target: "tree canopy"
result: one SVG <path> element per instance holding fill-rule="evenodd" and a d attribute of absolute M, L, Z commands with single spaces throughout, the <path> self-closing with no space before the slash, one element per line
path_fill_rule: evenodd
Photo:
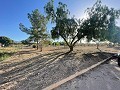
<path fill-rule="evenodd" d="M 78 39 L 78 35 L 82 34 L 81 33 L 79 31 L 80 20 L 78 20 L 73 17 L 74 18 L 69 18 L 70 13 L 68 9 L 67 10 L 67 5 L 62 3 L 63 2 L 59 2 L 58 5 L 58 7 L 54 7 L 54 3 L 53 0 L 49 1 L 51 2 L 48 2 L 44 8 L 45 8 L 45 13 L 46 11 L 48 20 L 51 20 L 51 22 L 56 24 L 55 27 L 52 28 L 51 33 L 53 39 L 59 38 L 61 37 L 66 43 L 69 47 L 71 52 L 72 50 L 73 52 L 73 48 L 79 39 L 83 38 L 83 36 L 81 35 Z"/>
<path fill-rule="evenodd" d="M 119 17 L 120 13 L 120 11 L 118 10 L 112 9 L 114 8 L 109 8 L 105 5 L 102 5 L 102 4 L 101 0 L 98 0 L 92 7 L 87 9 L 86 11 L 88 15 L 87 19 L 83 21 L 81 27 L 80 26 L 81 31 L 86 37 L 88 41 L 92 40 L 103 41 L 107 40 L 111 41 L 115 38 L 112 38 L 116 35 L 114 35 L 116 31 L 115 30 L 115 19 L 117 19 Z"/>
<path fill-rule="evenodd" d="M 109 11 L 109 16 L 110 16 L 108 28 L 108 35 L 107 39 L 111 42 L 113 42 L 117 39 L 114 38 L 118 38 L 116 36 L 118 32 L 119 34 L 119 28 L 120 27 L 116 26 L 116 19 L 119 19 L 120 14 L 120 10 L 116 10 L 113 8 L 112 7 Z"/>
<path fill-rule="evenodd" d="M 47 21 L 52 21 L 50 22 L 55 24 L 54 25 L 56 26 L 52 27 L 51 34 L 52 38 L 55 39 L 62 38 L 65 42 L 68 47 L 69 45 L 70 52 L 74 50 L 73 49 L 76 43 L 83 38 L 87 38 L 88 41 L 95 40 L 99 41 L 103 41 L 107 40 L 111 42 L 117 42 L 114 40 L 118 40 L 119 39 L 114 37 L 118 36 L 119 37 L 118 31 L 119 32 L 118 28 L 116 25 L 115 20 L 119 18 L 120 14 L 120 10 L 115 10 L 114 8 L 110 8 L 107 6 L 102 4 L 101 0 L 97 0 L 97 1 L 92 7 L 88 8 L 87 8 L 86 12 L 88 16 L 87 19 L 77 19 L 74 17 L 70 17 L 70 12 L 67 8 L 67 5 L 62 3 L 63 2 L 59 2 L 57 7 L 55 7 L 54 2 L 54 0 L 50 0 L 44 7 L 45 13 L 46 13 L 46 17 L 43 15 L 39 13 L 38 9 L 34 10 L 31 14 L 28 14 L 28 18 L 31 23 L 32 27 L 29 28 L 29 29 L 25 27 L 21 22 L 20 25 L 20 29 L 24 32 L 30 35 L 29 39 L 37 42 L 37 49 L 39 41 L 47 37 L 46 33 L 45 35 Z"/>
<path fill-rule="evenodd" d="M 93 6 L 94 7 L 89 8 L 86 10 L 88 14 L 89 18 L 88 16 L 87 20 L 85 20 L 82 24 L 81 28 L 86 37 L 87 37 L 88 41 L 93 39 L 97 39 L 97 40 L 101 41 L 106 39 L 106 35 L 108 24 L 109 24 L 108 17 L 107 17 L 109 13 L 108 11 L 108 7 L 106 6 L 101 5 L 101 1 L 97 1 Z"/>
<path fill-rule="evenodd" d="M 115 28 L 113 32 L 115 33 L 112 34 L 112 38 L 109 38 L 112 40 L 109 40 L 113 43 L 117 43 L 120 44 L 120 27 L 116 26 L 115 27 Z"/>

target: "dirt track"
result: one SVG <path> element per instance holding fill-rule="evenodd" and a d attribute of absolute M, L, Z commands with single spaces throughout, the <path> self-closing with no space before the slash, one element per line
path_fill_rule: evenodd
<path fill-rule="evenodd" d="M 116 52 L 119 50 L 110 48 L 102 47 L 102 50 L 103 48 L 105 52 L 103 53 L 99 53 L 97 49 L 95 49 L 95 47 L 79 47 L 75 48 L 74 52 L 73 52 L 68 55 L 64 54 L 68 49 L 63 49 L 59 48 L 54 51 L 54 49 L 50 49 L 47 51 L 48 49 L 44 50 L 42 53 L 34 51 L 34 50 L 30 52 L 31 51 L 23 51 L 19 53 L 19 55 L 13 57 L 7 60 L 0 63 L 0 90 L 8 90 L 6 89 L 15 90 L 13 89 L 18 90 L 39 90 L 46 87 L 47 86 L 69 76 L 77 71 L 81 70 L 90 66 L 93 64 L 97 63 L 97 62 L 106 58 L 111 55 L 110 54 L 109 51 Z M 33 57 L 34 55 L 34 59 L 29 57 Z M 10 59 L 14 58 L 13 59 L 13 60 Z M 30 53 L 27 53 L 28 52 Z M 27 59 L 28 58 L 30 59 Z"/>

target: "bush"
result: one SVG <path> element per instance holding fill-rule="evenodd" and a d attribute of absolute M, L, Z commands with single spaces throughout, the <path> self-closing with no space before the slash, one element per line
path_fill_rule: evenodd
<path fill-rule="evenodd" d="M 36 45 L 33 45 L 32 48 L 36 48 Z"/>
<path fill-rule="evenodd" d="M 0 36 L 0 43 L 5 46 L 8 46 L 13 43 L 13 42 L 14 41 L 9 38 L 4 36 Z"/>

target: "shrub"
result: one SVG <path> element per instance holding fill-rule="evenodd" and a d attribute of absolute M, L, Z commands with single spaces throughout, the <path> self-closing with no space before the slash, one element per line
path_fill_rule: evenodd
<path fill-rule="evenodd" d="M 33 45 L 32 48 L 36 48 L 36 45 Z"/>

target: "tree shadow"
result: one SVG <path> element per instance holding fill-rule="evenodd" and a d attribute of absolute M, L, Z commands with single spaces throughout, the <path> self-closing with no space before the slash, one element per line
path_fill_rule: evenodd
<path fill-rule="evenodd" d="M 95 53 L 91 53 L 83 54 L 83 58 L 85 58 L 85 59 L 86 60 L 90 60 L 91 57 L 93 59 L 99 60 L 99 58 L 102 59 L 102 60 L 114 55 L 114 53 L 104 52 L 93 52 Z M 86 59 L 86 58 L 90 58 L 89 59 Z"/>
<path fill-rule="evenodd" d="M 40 55 L 36 57 L 29 59 L 19 62 L 13 63 L 8 65 L 4 65 L 0 67 L 0 70 L 6 70 L 4 69 L 14 68 L 10 70 L 6 72 L 5 72 L 0 75 L 3 79 L 3 81 L 0 81 L 0 85 L 16 80 L 22 78 L 20 77 L 25 77 L 23 76 L 28 75 L 29 77 L 29 73 L 34 73 L 39 70 L 43 69 L 44 67 L 48 66 L 57 59 L 61 56 L 65 55 L 65 53 L 61 52 L 56 52 L 52 53 Z M 7 78 L 7 79 L 5 78 L 6 76 Z"/>
<path fill-rule="evenodd" d="M 15 62 L 7 65 L 6 64 L 4 66 L 1 67 L 0 65 L 0 69 L 3 69 L 4 68 L 4 69 L 8 69 L 8 68 L 14 67 L 19 65 L 21 65 L 26 63 L 33 63 L 33 62 L 35 63 L 42 60 L 39 60 L 40 58 L 47 56 L 50 57 L 50 56 L 54 56 L 54 55 L 56 56 L 56 55 L 58 55 L 59 53 L 62 53 L 62 52 L 60 52 L 58 53 L 58 52 L 48 53 L 48 54 L 42 54 L 37 56 L 29 59 L 27 59 L 19 62 Z M 38 58 L 39 58 L 39 59 Z"/>
<path fill-rule="evenodd" d="M 54 51 L 63 49 L 67 49 L 65 47 L 59 46 L 61 47 L 57 46 L 55 47 L 53 47 L 55 48 L 48 51 Z"/>
<path fill-rule="evenodd" d="M 103 51 L 99 48 L 96 49 L 100 51 L 98 52 L 102 52 Z"/>
<path fill-rule="evenodd" d="M 116 50 L 120 50 L 120 46 L 109 46 L 106 48 L 112 48 Z"/>
<path fill-rule="evenodd" d="M 25 79 L 21 81 L 23 82 L 20 81 L 19 85 L 25 82 L 30 81 L 28 80 L 34 77 L 39 76 L 41 81 L 42 79 L 44 80 L 43 82 L 39 84 L 39 88 L 45 88 L 42 86 L 48 86 L 46 85 L 51 84 L 54 82 L 52 81 L 48 81 L 46 78 L 48 77 L 52 79 L 55 82 L 61 79 L 62 78 L 64 78 L 76 72 L 78 66 L 74 65 L 77 59 L 76 59 L 75 55 L 78 53 L 74 52 L 67 53 L 59 52 L 53 52 L 55 53 L 43 54 L 45 55 L 40 55 L 31 59 L 28 59 L 17 63 L 11 64 L 2 68 L 3 69 L 7 68 L 6 69 L 14 67 L 16 68 L 14 68 L 9 71 L 2 73 L 1 76 L 3 79 L 4 80 L 0 81 L 0 85 L 4 84 L 9 82 L 16 81 L 22 78 L 26 78 Z M 83 55 L 82 59 L 86 59 L 84 60 L 88 61 L 94 58 L 99 57 L 106 58 L 105 54 L 109 54 L 110 53 L 102 52 L 104 53 L 96 52 L 95 53 L 91 53 L 83 54 L 82 57 Z M 59 74 L 57 73 L 60 73 L 59 77 L 52 76 L 53 74 L 55 75 Z M 60 68 L 64 68 L 63 70 Z M 78 61 L 80 61 L 79 59 Z M 72 64 L 73 62 L 74 64 Z M 55 64 L 56 63 L 58 64 Z M 49 82 L 46 82 L 47 81 Z"/>
<path fill-rule="evenodd" d="M 117 46 L 112 48 L 115 48 L 113 49 L 120 50 L 120 46 Z"/>

